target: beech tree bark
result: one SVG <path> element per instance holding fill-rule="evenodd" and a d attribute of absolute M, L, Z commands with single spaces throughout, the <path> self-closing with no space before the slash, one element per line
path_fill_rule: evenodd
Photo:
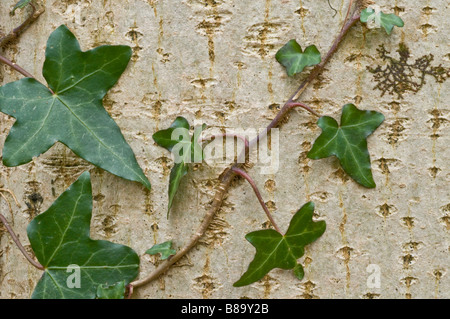
<path fill-rule="evenodd" d="M 305 278 L 299 282 L 290 271 L 274 270 L 257 283 L 241 288 L 233 288 L 253 257 L 254 249 L 244 238 L 246 233 L 270 226 L 249 184 L 237 179 L 202 241 L 158 280 L 135 290 L 136 298 L 449 298 L 450 231 L 449 110 L 449 82 L 437 75 L 439 65 L 448 72 L 450 66 L 448 5 L 446 0 L 383 0 L 375 2 L 386 12 L 394 12 L 405 21 L 405 28 L 395 28 L 390 37 L 381 29 L 369 29 L 358 24 L 352 29 L 322 75 L 299 99 L 320 114 L 339 118 L 343 104 L 353 103 L 359 108 L 382 112 L 387 119 L 367 141 L 377 188 L 369 190 L 358 185 L 343 172 L 337 159 L 309 160 L 306 156 L 320 130 L 313 115 L 300 109 L 291 112 L 279 131 L 279 170 L 270 174 L 260 174 L 261 163 L 257 163 L 249 171 L 279 226 L 284 231 L 294 213 L 309 200 L 316 203 L 316 219 L 326 220 L 327 230 L 319 240 L 308 247 L 301 261 L 305 269 Z M 15 194 L 22 207 L 16 207 L 11 197 L 12 215 L 5 200 L 0 200 L 0 208 L 27 249 L 31 252 L 25 229 L 34 216 L 42 212 L 87 169 L 91 172 L 94 198 L 91 236 L 131 246 L 142 257 L 141 274 L 147 274 L 159 263 L 158 258 L 143 253 L 154 244 L 173 239 L 175 247 L 182 247 L 199 225 L 213 197 L 218 176 L 226 166 L 196 163 L 182 182 L 169 218 L 167 214 L 169 175 L 173 162 L 169 153 L 152 141 L 152 134 L 170 125 L 177 116 L 184 116 L 193 124 L 207 123 L 212 130 L 265 128 L 307 73 L 288 78 L 284 69 L 275 59 L 275 52 L 291 39 L 297 39 L 303 48 L 314 43 L 324 55 L 341 29 L 349 0 L 330 0 L 337 13 L 325 1 L 305 0 L 102 0 L 42 0 L 35 3 L 46 11 L 19 39 L 2 48 L 2 54 L 28 71 L 41 81 L 46 41 L 51 32 L 61 24 L 66 24 L 79 40 L 84 51 L 106 43 L 132 46 L 133 56 L 128 68 L 104 100 L 105 107 L 120 127 L 152 185 L 152 190 L 109 174 L 80 159 L 60 143 L 28 164 L 13 168 L 0 164 L 0 183 Z M 0 224 L 0 298 L 29 298 L 41 274 L 25 260 L 4 228 Z M 6 34 L 22 22 L 31 8 L 16 11 L 15 17 L 8 14 L 17 0 L 5 0 L 0 3 L 0 32 Z M 0 83 L 4 84 L 24 77 L 5 65 L 0 65 Z M 15 120 L 0 112 L 0 147 Z"/>

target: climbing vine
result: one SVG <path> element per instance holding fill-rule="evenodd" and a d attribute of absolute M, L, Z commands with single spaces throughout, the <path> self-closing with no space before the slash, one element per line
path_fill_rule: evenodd
<path fill-rule="evenodd" d="M 244 236 L 257 251 L 246 272 L 233 283 L 236 287 L 248 285 L 258 281 L 274 268 L 291 270 L 300 281 L 304 275 L 303 266 L 296 261 L 304 255 L 305 247 L 321 237 L 326 230 L 326 221 L 313 221 L 314 202 L 296 203 L 300 209 L 294 214 L 286 231 L 279 228 L 249 172 L 249 154 L 278 127 L 292 109 L 300 108 L 318 117 L 317 124 L 322 131 L 307 154 L 308 158 L 316 160 L 331 156 L 337 157 L 344 171 L 357 183 L 367 188 L 375 187 L 366 139 L 384 122 L 384 114 L 371 110 L 361 110 L 351 103 L 343 106 L 340 121 L 328 116 L 321 116 L 311 107 L 301 102 L 300 97 L 307 87 L 320 76 L 351 28 L 358 23 L 383 28 L 389 36 L 395 27 L 403 27 L 403 20 L 394 14 L 385 14 L 369 1 L 350 1 L 346 18 L 340 32 L 326 54 L 322 54 L 314 44 L 303 49 L 294 38 L 280 48 L 275 57 L 290 76 L 309 70 L 309 74 L 265 129 L 252 139 L 237 135 L 219 135 L 204 137 L 203 131 L 207 128 L 207 123 L 194 129 L 191 135 L 189 122 L 180 114 L 169 127 L 153 134 L 154 141 L 174 155 L 174 165 L 170 174 L 167 217 L 180 189 L 180 182 L 186 175 L 192 163 L 201 163 L 204 159 L 204 147 L 213 140 L 225 137 L 239 138 L 242 142 L 241 161 L 236 160 L 222 172 L 211 205 L 200 226 L 184 247 L 173 247 L 172 238 L 147 249 L 146 254 L 160 255 L 162 261 L 151 274 L 139 274 L 139 257 L 132 248 L 106 241 L 91 239 L 89 233 L 92 210 L 92 195 L 90 174 L 85 171 L 45 212 L 33 218 L 26 231 L 37 261 L 26 252 L 5 217 L 0 214 L 0 219 L 27 260 L 44 273 L 33 291 L 32 298 L 130 298 L 134 290 L 156 279 L 193 248 L 205 233 L 220 207 L 235 178 L 243 178 L 250 184 L 270 223 L 270 229 L 256 230 Z M 0 111 L 16 118 L 3 147 L 3 164 L 9 167 L 22 165 L 45 152 L 57 142 L 63 143 L 77 155 L 100 168 L 127 180 L 137 182 L 149 190 L 151 186 L 119 128 L 103 107 L 102 99 L 115 84 L 129 63 L 132 53 L 128 46 L 104 45 L 82 53 L 76 36 L 63 24 L 50 35 L 47 43 L 43 73 L 46 84 L 38 82 L 29 72 L 0 55 L 0 60 L 26 77 L 0 87 Z M 449 74 L 443 67 L 431 67 L 432 55 L 422 58 L 412 65 L 407 63 L 408 54 L 403 49 L 400 62 L 390 57 L 382 46 L 378 51 L 383 59 L 391 63 L 387 68 L 368 69 L 380 83 L 376 86 L 383 92 L 402 94 L 407 90 L 417 90 L 424 82 L 424 75 L 431 75 L 443 82 Z M 42 14 L 31 0 L 22 0 L 15 5 L 11 12 L 30 6 L 33 12 L 25 22 L 0 41 L 2 47 L 19 35 Z M 409 86 L 400 88 L 397 83 L 386 83 L 395 75 L 415 68 L 422 72 L 419 82 L 409 81 Z"/>

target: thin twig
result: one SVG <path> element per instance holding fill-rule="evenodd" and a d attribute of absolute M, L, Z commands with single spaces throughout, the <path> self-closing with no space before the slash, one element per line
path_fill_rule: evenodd
<path fill-rule="evenodd" d="M 4 56 L 0 55 L 0 62 L 1 62 L 9 66 L 26 77 L 35 79 L 34 76 L 24 69 L 18 65 L 14 63 L 6 58 Z"/>
<path fill-rule="evenodd" d="M 39 82 L 34 76 L 24 69 L 15 63 L 14 63 L 6 58 L 4 56 L 0 55 L 0 62 L 6 64 L 11 67 L 15 70 L 20 73 L 26 77 L 31 78 Z M 54 95 L 55 94 L 53 90 L 47 86 L 46 86 L 49 91 Z M 45 86 L 45 85 L 41 83 L 41 84 Z"/>
<path fill-rule="evenodd" d="M 322 61 L 317 65 L 314 68 L 306 79 L 301 84 L 295 92 L 289 99 L 281 109 L 265 130 L 262 131 L 257 137 L 250 141 L 250 149 L 261 140 L 268 134 L 271 129 L 277 127 L 281 121 L 292 109 L 292 105 L 298 105 L 303 104 L 296 101 L 306 89 L 323 71 L 325 66 L 337 50 L 340 44 L 343 40 L 345 36 L 354 24 L 359 21 L 360 16 L 358 12 L 354 12 L 352 16 L 344 25 L 344 26 L 339 34 L 336 38 L 328 52 Z"/>
<path fill-rule="evenodd" d="M 335 12 L 333 16 L 333 18 L 337 15 L 338 11 L 333 7 L 332 6 L 330 2 L 330 0 L 328 0 L 329 7 Z"/>
<path fill-rule="evenodd" d="M 7 35 L 0 39 L 0 47 L 3 47 L 11 41 L 15 39 L 33 23 L 44 11 L 44 9 L 36 10 L 36 8 L 31 2 L 30 5 L 33 9 L 32 12 L 26 20 L 26 21 L 16 28 Z M 34 76 L 23 68 L 9 60 L 4 56 L 0 55 L 0 62 L 1 62 L 9 66 L 26 77 L 31 78 L 37 80 Z M 51 88 L 47 87 L 52 94 L 55 94 Z"/>
<path fill-rule="evenodd" d="M 136 287 L 142 286 L 156 279 L 166 271 L 176 262 L 195 246 L 199 240 L 204 234 L 208 228 L 216 213 L 220 209 L 223 200 L 230 186 L 232 180 L 235 174 L 231 169 L 227 169 L 220 178 L 221 182 L 217 188 L 213 201 L 200 226 L 195 233 L 189 240 L 186 245 L 175 254 L 164 261 L 149 275 L 143 278 L 130 283 L 131 286 Z"/>
<path fill-rule="evenodd" d="M 42 270 L 46 270 L 45 269 L 40 263 L 36 261 L 30 256 L 29 255 L 23 246 L 20 242 L 19 238 L 17 236 L 14 232 L 12 228 L 9 224 L 4 216 L 0 213 L 0 220 L 4 225 L 7 230 L 11 236 L 13 240 L 21 252 L 25 257 L 32 265 L 38 269 Z M 13 213 L 10 204 L 8 203 L 9 206 L 11 211 L 11 216 Z M 1 196 L 6 199 L 3 195 L 2 193 Z"/>
<path fill-rule="evenodd" d="M 354 0 L 350 0 L 350 4 L 349 4 L 345 19 L 343 20 L 346 21 L 347 21 L 349 15 L 352 7 L 353 5 Z"/>
<path fill-rule="evenodd" d="M 6 45 L 10 42 L 18 38 L 19 35 L 29 27 L 32 23 L 38 19 L 41 14 L 45 11 L 44 8 L 37 10 L 34 4 L 30 3 L 30 5 L 32 9 L 32 11 L 28 17 L 21 25 L 14 29 L 4 37 L 0 38 L 0 47 L 4 47 Z"/>
<path fill-rule="evenodd" d="M 130 286 L 137 287 L 145 285 L 156 279 L 165 272 L 191 249 L 205 233 L 214 217 L 217 212 L 221 208 L 224 197 L 228 193 L 232 180 L 236 173 L 236 168 L 242 168 L 243 164 L 235 163 L 232 166 L 224 171 L 219 178 L 220 183 L 216 190 L 214 198 L 210 208 L 206 214 L 200 226 L 197 231 L 190 239 L 185 246 L 174 255 L 170 257 L 162 263 L 148 275 L 131 283 Z M 315 67 L 305 81 L 299 87 L 282 108 L 263 133 L 249 142 L 249 147 L 251 147 L 273 128 L 277 127 L 286 114 L 292 109 L 292 105 L 300 96 L 309 84 L 311 84 L 324 69 L 325 66 L 337 50 L 339 45 L 353 25 L 359 20 L 359 12 L 354 12 L 351 19 L 345 22 L 344 26 L 327 54 L 320 64 Z"/>
<path fill-rule="evenodd" d="M 14 200 L 16 205 L 20 208 L 21 208 L 21 204 L 18 201 L 16 197 L 12 191 L 8 189 L 2 188 L 0 188 L 0 192 L 7 192 L 12 196 Z"/>
<path fill-rule="evenodd" d="M 275 222 L 269 210 L 264 201 L 256 184 L 249 174 L 243 170 L 242 169 L 233 167 L 232 170 L 234 172 L 238 175 L 246 179 L 253 189 L 257 198 L 271 223 L 275 229 L 275 230 L 281 234 L 281 231 Z"/>
<path fill-rule="evenodd" d="M 320 116 L 318 113 L 313 110 L 308 106 L 303 103 L 299 102 L 292 102 L 288 104 L 290 108 L 300 107 L 306 110 L 317 117 L 321 117 Z"/>

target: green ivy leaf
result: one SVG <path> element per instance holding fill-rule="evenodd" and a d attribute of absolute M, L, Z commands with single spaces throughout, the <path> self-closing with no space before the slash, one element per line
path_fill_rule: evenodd
<path fill-rule="evenodd" d="M 45 268 L 44 273 L 35 288 L 32 298 L 39 299 L 77 299 L 81 298 L 92 299 L 96 297 L 97 287 L 102 284 L 111 285 L 123 280 L 127 284 L 137 277 L 139 266 L 139 256 L 129 247 L 102 240 L 91 240 L 90 235 L 90 223 L 92 212 L 92 192 L 89 172 L 85 172 L 55 201 L 47 211 L 34 218 L 28 226 L 27 233 L 32 248 L 38 260 Z"/>
<path fill-rule="evenodd" d="M 17 2 L 13 9 L 12 8 L 11 14 L 14 15 L 16 10 L 19 9 L 21 9 L 28 5 L 32 0 L 19 0 L 21 1 Z"/>
<path fill-rule="evenodd" d="M 203 159 L 203 150 L 201 146 L 198 142 L 199 137 L 202 131 L 206 128 L 205 124 L 194 129 L 194 133 L 191 139 L 189 132 L 189 124 L 187 120 L 180 116 L 175 119 L 175 120 L 168 129 L 161 130 L 153 134 L 153 138 L 156 143 L 161 146 L 172 152 L 175 158 L 174 161 L 175 163 L 170 173 L 169 188 L 169 199 L 167 216 L 168 216 L 181 181 L 184 176 L 188 173 L 188 163 L 197 162 L 201 162 Z"/>
<path fill-rule="evenodd" d="M 293 217 L 287 232 L 283 235 L 272 229 L 263 230 L 252 232 L 246 235 L 246 239 L 256 248 L 256 254 L 248 269 L 242 276 L 233 286 L 238 287 L 248 285 L 261 279 L 274 268 L 289 269 L 294 269 L 298 278 L 299 272 L 300 271 L 297 265 L 297 259 L 303 256 L 305 246 L 313 242 L 323 234 L 326 228 L 326 221 L 313 222 L 312 220 L 314 209 L 314 202 L 309 202 L 302 207 Z"/>
<path fill-rule="evenodd" d="M 97 294 L 97 299 L 124 299 L 124 297 L 126 290 L 126 285 L 124 280 L 113 285 L 107 285 L 103 284 L 98 286 L 96 296 Z"/>
<path fill-rule="evenodd" d="M 132 150 L 123 137 L 118 126 L 103 107 L 102 100 L 106 93 L 117 81 L 127 66 L 131 56 L 131 49 L 127 46 L 102 46 L 83 53 L 75 36 L 64 26 L 59 26 L 48 39 L 43 74 L 49 86 L 55 93 L 54 95 L 42 84 L 31 78 L 25 78 L 0 87 L 0 111 L 17 119 L 5 142 L 3 152 L 3 163 L 7 166 L 16 166 L 30 162 L 32 158 L 45 152 L 58 141 L 72 149 L 74 153 L 97 166 L 125 179 L 140 182 L 150 190 L 150 183 L 139 166 Z"/>
<path fill-rule="evenodd" d="M 163 147 L 169 151 L 172 151 L 173 147 L 180 143 L 186 143 L 190 144 L 189 138 L 187 138 L 187 142 L 185 136 L 189 136 L 189 131 L 190 127 L 188 121 L 184 117 L 178 116 L 174 121 L 168 129 L 161 130 L 153 134 L 153 139 L 158 145 Z M 179 132 L 177 136 L 173 136 L 175 129 Z"/>
<path fill-rule="evenodd" d="M 155 255 L 159 253 L 161 254 L 161 260 L 165 260 L 171 256 L 176 254 L 176 250 L 172 249 L 172 241 L 168 241 L 163 243 L 154 245 L 153 247 L 149 249 L 145 252 L 146 254 Z"/>
<path fill-rule="evenodd" d="M 300 280 L 302 280 L 304 277 L 304 269 L 302 265 L 301 264 L 297 264 L 294 268 L 293 271 L 295 276 Z"/>
<path fill-rule="evenodd" d="M 285 67 L 289 76 L 292 76 L 303 71 L 304 68 L 308 66 L 313 66 L 319 64 L 321 61 L 321 55 L 316 46 L 312 45 L 307 47 L 303 53 L 301 46 L 293 39 L 286 43 L 276 54 L 276 60 Z"/>
<path fill-rule="evenodd" d="M 352 104 L 348 104 L 343 107 L 340 126 L 333 118 L 326 116 L 321 117 L 318 121 L 318 126 L 322 129 L 322 133 L 316 140 L 312 148 L 307 156 L 312 159 L 319 159 L 331 156 L 336 156 L 339 160 L 344 170 L 348 174 L 357 182 L 365 187 L 370 188 L 376 187 L 371 170 L 370 156 L 368 151 L 366 138 L 373 133 L 384 120 L 383 114 L 373 111 L 363 111 L 358 109 Z"/>
<path fill-rule="evenodd" d="M 386 14 L 380 11 L 376 11 L 372 8 L 367 8 L 361 11 L 360 21 L 364 23 L 368 23 L 374 21 L 377 26 L 384 28 L 388 35 L 390 35 L 394 27 L 395 26 L 399 27 L 403 27 L 404 23 L 401 18 L 394 14 Z"/>
<path fill-rule="evenodd" d="M 170 174 L 169 185 L 169 192 L 168 190 L 169 198 L 167 216 L 168 218 L 170 210 L 173 204 L 175 196 L 178 190 L 180 184 L 183 177 L 187 175 L 188 171 L 188 165 L 183 162 L 181 163 L 176 163 L 173 167 Z"/>

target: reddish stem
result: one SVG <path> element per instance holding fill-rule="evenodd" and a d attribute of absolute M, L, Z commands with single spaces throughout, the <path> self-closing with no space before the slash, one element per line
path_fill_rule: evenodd
<path fill-rule="evenodd" d="M 264 201 L 256 184 L 249 174 L 243 170 L 237 167 L 232 167 L 232 171 L 238 175 L 246 179 L 253 189 L 255 193 L 255 194 L 259 201 L 268 218 L 273 226 L 274 226 L 275 230 L 281 234 L 281 231 L 275 222 L 269 210 Z"/>
<path fill-rule="evenodd" d="M 292 103 L 288 103 L 288 105 L 291 109 L 296 107 L 300 107 L 306 110 L 312 114 L 318 117 L 320 117 L 320 115 L 313 110 L 308 106 L 300 102 L 290 102 Z"/>
<path fill-rule="evenodd" d="M 14 63 L 6 58 L 0 55 L 0 62 L 2 62 L 5 64 L 6 64 L 26 77 L 32 78 L 35 79 L 34 76 L 18 65 Z"/>
<path fill-rule="evenodd" d="M 7 230 L 11 236 L 13 240 L 19 249 L 25 257 L 32 265 L 38 269 L 42 270 L 46 270 L 45 269 L 40 263 L 36 261 L 31 257 L 30 257 L 18 238 L 4 216 L 0 213 L 0 220 L 4 225 Z"/>

